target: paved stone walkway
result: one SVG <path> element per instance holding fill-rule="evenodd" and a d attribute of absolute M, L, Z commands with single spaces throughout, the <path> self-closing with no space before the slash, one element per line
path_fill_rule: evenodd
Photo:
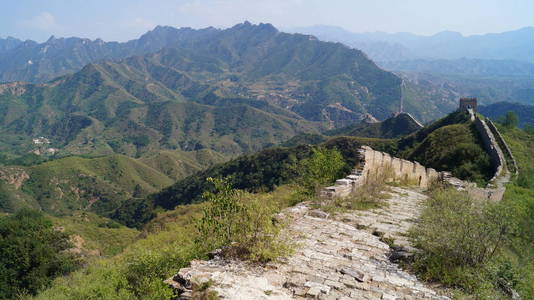
<path fill-rule="evenodd" d="M 404 234 L 419 214 L 418 203 L 427 197 L 416 191 L 398 188 L 394 188 L 393 198 L 387 200 L 389 205 L 382 208 L 366 211 L 356 211 L 339 215 L 333 218 L 323 212 L 314 210 L 306 202 L 288 209 L 284 213 L 293 219 L 289 229 L 289 234 L 299 246 L 294 254 L 280 262 L 272 263 L 262 267 L 236 261 L 227 261 L 217 258 L 210 261 L 194 261 L 190 267 L 180 270 L 179 274 L 168 282 L 179 288 L 187 287 L 191 281 L 201 282 L 210 280 L 214 282 L 213 288 L 222 299 L 299 299 L 303 298 L 332 299 L 449 299 L 439 295 L 433 288 L 419 281 L 416 277 L 401 270 L 398 265 L 390 261 L 391 249 L 383 237 L 392 238 L 395 244 L 409 247 L 409 243 Z M 187 291 L 181 298 L 187 299 L 191 295 Z"/>

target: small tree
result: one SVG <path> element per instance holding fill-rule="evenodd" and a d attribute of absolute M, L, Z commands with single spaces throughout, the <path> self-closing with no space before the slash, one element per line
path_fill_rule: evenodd
<path fill-rule="evenodd" d="M 319 186 L 333 182 L 338 178 L 342 177 L 344 168 L 347 166 L 340 152 L 336 149 L 329 150 L 324 148 L 320 148 L 318 149 L 313 149 L 313 153 L 310 158 L 303 160 L 298 166 L 301 173 L 300 183 L 306 190 L 310 194 L 314 193 Z"/>
<path fill-rule="evenodd" d="M 216 248 L 229 244 L 234 240 L 237 233 L 237 215 L 243 208 L 239 200 L 239 196 L 243 193 L 233 188 L 227 179 L 215 178 L 207 178 L 208 183 L 214 184 L 215 192 L 205 192 L 202 197 L 204 201 L 209 202 L 203 211 L 203 217 L 198 220 L 197 227 L 203 244 L 208 245 L 212 248 Z"/>
<path fill-rule="evenodd" d="M 202 218 L 197 220 L 197 229 L 199 234 L 196 243 L 203 252 L 218 248 L 224 247 L 223 255 L 236 256 L 261 262 L 272 260 L 281 255 L 287 253 L 290 249 L 288 245 L 279 239 L 280 226 L 273 224 L 273 216 L 277 211 L 276 203 L 270 195 L 256 195 L 233 189 L 227 179 L 220 179 L 208 178 L 208 182 L 215 185 L 215 192 L 204 192 L 203 199 L 208 202 L 204 209 Z"/>
<path fill-rule="evenodd" d="M 507 112 L 505 116 L 500 119 L 500 123 L 502 123 L 505 127 L 510 128 L 514 128 L 518 126 L 519 120 L 517 116 L 514 112 L 510 111 L 508 112 Z"/>
<path fill-rule="evenodd" d="M 39 212 L 23 209 L 13 215 L 0 217 L 0 299 L 11 298 L 23 293 L 35 294 L 42 289 L 48 286 L 55 277 L 73 270 L 76 265 L 74 256 L 65 251 L 71 246 L 67 235 L 54 229 L 51 221 Z"/>

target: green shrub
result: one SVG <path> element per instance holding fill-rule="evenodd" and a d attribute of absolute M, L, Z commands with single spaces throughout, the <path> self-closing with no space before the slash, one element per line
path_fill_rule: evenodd
<path fill-rule="evenodd" d="M 410 233 L 417 248 L 421 250 L 416 256 L 414 266 L 426 280 L 437 280 L 448 285 L 460 288 L 469 293 L 484 293 L 501 283 L 505 278 L 500 278 L 490 271 L 490 266 L 497 265 L 498 259 L 516 231 L 516 225 L 510 210 L 505 208 L 502 203 L 495 203 L 476 201 L 471 198 L 465 193 L 450 189 L 436 189 L 426 202 L 420 220 Z"/>
<path fill-rule="evenodd" d="M 514 128 L 518 126 L 519 122 L 519 120 L 517 114 L 512 111 L 508 111 L 505 115 L 498 119 L 498 122 L 502 124 L 504 126 L 508 128 Z"/>
<path fill-rule="evenodd" d="M 298 166 L 301 173 L 301 175 L 298 181 L 306 190 L 310 194 L 315 193 L 320 186 L 331 183 L 340 178 L 343 177 L 343 172 L 346 166 L 346 164 L 340 152 L 336 149 L 317 148 L 312 150 L 312 155 L 308 158 L 301 161 Z"/>
<path fill-rule="evenodd" d="M 4 299 L 13 297 L 21 293 L 35 294 L 42 289 L 48 286 L 54 278 L 74 270 L 77 265 L 76 258 L 67 251 L 71 246 L 67 235 L 54 229 L 51 221 L 39 212 L 23 209 L 12 215 L 0 217 L 0 298 Z"/>
<path fill-rule="evenodd" d="M 196 244 L 205 251 L 224 247 L 224 255 L 241 257 L 255 261 L 263 262 L 275 259 L 279 256 L 287 253 L 289 247 L 279 239 L 280 226 L 273 224 L 273 216 L 277 211 L 276 202 L 271 199 L 262 199 L 256 195 L 233 189 L 227 179 L 215 179 L 211 178 L 207 180 L 215 186 L 215 192 L 205 192 L 202 198 L 208 202 L 203 211 L 203 216 L 199 218 L 196 227 L 199 234 Z"/>

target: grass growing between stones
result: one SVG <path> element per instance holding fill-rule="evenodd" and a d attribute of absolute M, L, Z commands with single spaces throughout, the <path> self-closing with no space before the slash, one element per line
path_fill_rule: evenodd
<path fill-rule="evenodd" d="M 369 178 L 367 182 L 358 188 L 355 192 L 348 196 L 343 198 L 338 197 L 331 199 L 321 199 L 315 201 L 315 206 L 329 213 L 340 213 L 353 210 L 365 210 L 381 208 L 387 205 L 386 199 L 392 198 L 386 183 L 387 173 L 383 175 Z"/>
<path fill-rule="evenodd" d="M 212 280 L 210 280 L 200 283 L 193 282 L 192 289 L 191 300 L 215 300 L 219 299 L 219 297 L 216 291 L 210 289 L 213 285 L 214 283 Z"/>

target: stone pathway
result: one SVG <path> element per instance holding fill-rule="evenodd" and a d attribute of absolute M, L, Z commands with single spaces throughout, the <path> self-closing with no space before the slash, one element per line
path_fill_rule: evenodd
<path fill-rule="evenodd" d="M 180 270 L 179 274 L 166 282 L 182 289 L 188 286 L 191 281 L 201 282 L 211 280 L 215 283 L 212 288 L 222 299 L 300 299 L 304 298 L 329 299 L 448 299 L 426 284 L 419 281 L 416 277 L 401 270 L 398 265 L 390 261 L 391 249 L 380 236 L 393 239 L 395 244 L 409 247 L 409 242 L 404 235 L 419 213 L 418 204 L 427 197 L 416 191 L 398 188 L 394 188 L 393 198 L 387 200 L 389 205 L 382 208 L 366 211 L 356 211 L 339 215 L 333 219 L 323 212 L 314 210 L 305 202 L 283 212 L 293 219 L 288 233 L 299 246 L 294 254 L 280 262 L 272 263 L 262 267 L 236 261 L 228 261 L 218 258 L 208 261 L 194 261 L 190 267 Z M 183 299 L 190 297 L 190 292 L 182 294 Z"/>

